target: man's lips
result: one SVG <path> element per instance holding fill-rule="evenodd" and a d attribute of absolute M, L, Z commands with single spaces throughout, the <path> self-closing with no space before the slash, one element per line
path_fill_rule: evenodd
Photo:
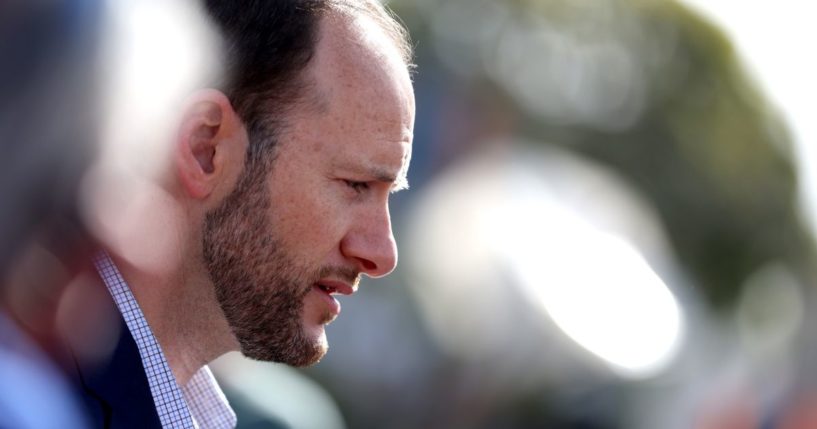
<path fill-rule="evenodd" d="M 332 294 L 337 294 L 350 295 L 354 293 L 356 289 L 356 284 L 351 284 L 341 281 L 335 280 L 323 279 L 313 284 L 313 290 L 321 296 L 329 311 L 330 321 L 339 315 L 341 308 L 340 304 Z"/>
<path fill-rule="evenodd" d="M 356 290 L 356 285 L 350 284 L 342 281 L 326 279 L 322 279 L 316 282 L 316 286 L 322 290 L 322 291 L 331 295 L 337 293 L 343 295 L 352 295 Z"/>

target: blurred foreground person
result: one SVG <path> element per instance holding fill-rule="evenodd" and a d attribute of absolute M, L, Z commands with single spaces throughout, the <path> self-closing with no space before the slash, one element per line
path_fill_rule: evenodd
<path fill-rule="evenodd" d="M 388 206 L 389 194 L 406 186 L 414 119 L 414 99 L 409 73 L 410 49 L 403 29 L 376 0 L 292 0 L 248 3 L 212 0 L 205 7 L 223 40 L 227 78 L 214 89 L 200 89 L 186 99 L 172 140 L 164 142 L 169 160 L 149 187 L 129 198 L 140 201 L 126 213 L 133 222 L 100 239 L 105 243 L 93 259 L 98 276 L 81 286 L 82 296 L 104 301 L 91 290 L 108 290 L 103 306 L 122 318 L 122 323 L 97 324 L 95 334 L 68 338 L 81 387 L 96 427 L 182 427 L 233 428 L 237 421 L 206 364 L 228 351 L 236 350 L 253 359 L 303 366 L 314 364 L 328 351 L 324 327 L 338 316 L 340 307 L 333 294 L 354 294 L 361 274 L 380 278 L 394 269 L 397 259 Z M 88 343 L 89 339 L 119 338 L 108 347 Z"/>
<path fill-rule="evenodd" d="M 0 381 L 0 427 L 22 429 L 47 428 L 86 428 L 88 423 L 81 392 L 69 381 L 73 361 L 63 348 L 57 320 L 70 283 L 89 266 L 93 243 L 80 216 L 78 193 L 81 180 L 95 153 L 94 93 L 93 88 L 96 42 L 100 9 L 97 1 L 30 2 L 13 0 L 0 3 L 0 147 L 4 156 L 0 160 Z M 77 313 L 64 306 L 61 312 L 65 320 L 76 320 Z M 80 313 L 96 314 L 93 303 L 86 303 Z"/>

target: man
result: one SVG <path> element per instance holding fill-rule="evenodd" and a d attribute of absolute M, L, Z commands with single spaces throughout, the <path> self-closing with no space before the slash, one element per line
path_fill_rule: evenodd
<path fill-rule="evenodd" d="M 207 1 L 207 9 L 225 39 L 228 77 L 222 88 L 199 90 L 188 99 L 172 148 L 170 165 L 149 197 L 150 207 L 128 238 L 110 244 L 93 261 L 126 323 L 110 359 L 78 359 L 79 376 L 93 416 L 104 427 L 233 427 L 236 422 L 205 364 L 230 350 L 239 350 L 250 358 L 303 366 L 318 362 L 328 349 L 324 327 L 338 316 L 340 307 L 333 294 L 354 294 L 361 274 L 379 278 L 394 270 L 397 258 L 388 209 L 389 194 L 406 186 L 414 117 L 414 100 L 408 69 L 410 51 L 403 30 L 375 0 L 289 0 L 250 2 Z M 151 410 L 145 410 L 144 396 L 152 396 Z"/>

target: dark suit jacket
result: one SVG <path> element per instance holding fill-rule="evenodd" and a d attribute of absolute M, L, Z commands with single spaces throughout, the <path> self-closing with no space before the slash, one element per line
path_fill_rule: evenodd
<path fill-rule="evenodd" d="M 137 346 L 120 313 L 116 311 L 121 328 L 118 342 L 110 355 L 106 358 L 90 360 L 81 358 L 81 354 L 72 352 L 75 363 L 74 379 L 88 409 L 88 414 L 94 428 L 127 429 L 139 429 L 162 428 L 153 400 Z M 115 307 L 112 297 L 109 304 Z"/>

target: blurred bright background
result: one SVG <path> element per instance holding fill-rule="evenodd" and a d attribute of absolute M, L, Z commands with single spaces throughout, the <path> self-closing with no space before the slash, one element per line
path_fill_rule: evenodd
<path fill-rule="evenodd" d="M 342 300 L 344 314 L 328 328 L 330 352 L 319 365 L 306 370 L 248 361 L 233 353 L 212 365 L 239 415 L 239 428 L 340 429 L 344 428 L 801 429 L 817 427 L 817 257 L 814 244 L 817 227 L 817 127 L 809 108 L 817 93 L 817 67 L 810 44 L 817 36 L 809 2 L 739 2 L 724 0 L 395 0 L 388 3 L 408 27 L 416 47 L 417 118 L 409 190 L 393 195 L 392 216 L 400 253 L 398 270 L 384 280 L 363 280 L 359 293 Z M 90 207 L 89 226 L 101 235 L 128 230 L 124 224 L 138 220 L 139 188 L 161 165 L 161 143 L 173 129 L 173 107 L 212 70 L 213 35 L 190 9 L 192 2 L 164 0 L 110 1 L 102 27 L 100 83 L 101 163 L 87 177 L 80 196 L 110 193 L 110 207 Z"/>

